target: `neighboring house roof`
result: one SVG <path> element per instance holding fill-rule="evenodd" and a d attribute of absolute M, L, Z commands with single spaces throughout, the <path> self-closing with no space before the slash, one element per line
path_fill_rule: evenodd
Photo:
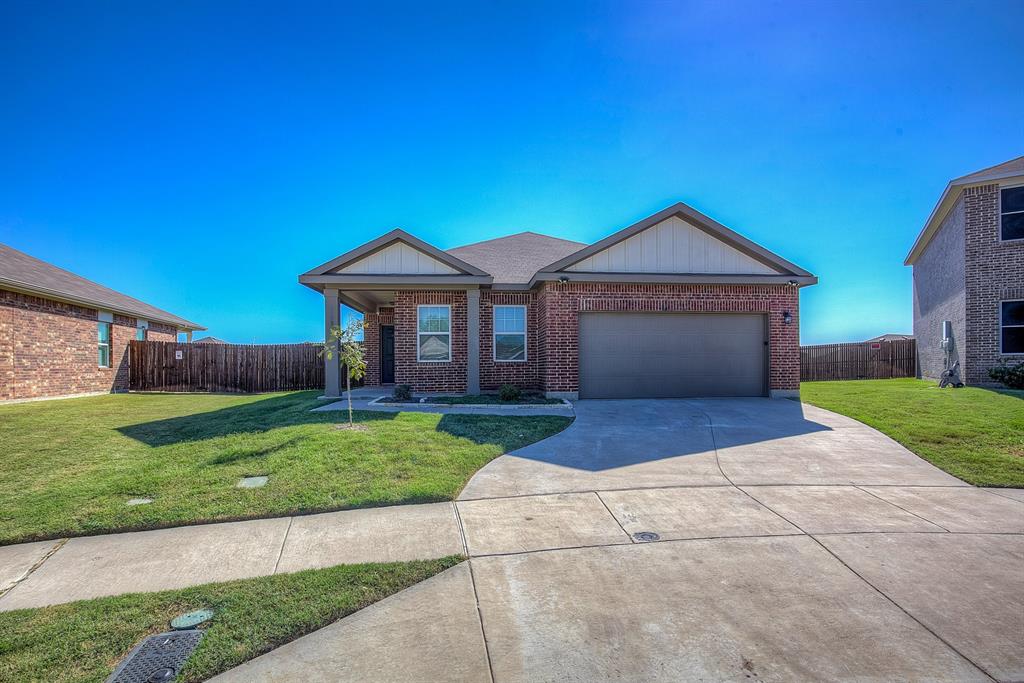
<path fill-rule="evenodd" d="M 205 337 L 193 340 L 193 343 L 201 343 L 222 344 L 226 344 L 228 343 L 216 337 L 210 336 Z"/>
<path fill-rule="evenodd" d="M 528 231 L 509 236 L 488 240 L 450 249 L 448 253 L 477 266 L 493 276 L 494 283 L 521 284 L 529 283 L 537 272 L 555 258 L 560 258 L 576 252 L 588 245 L 584 243 L 562 239 Z"/>
<path fill-rule="evenodd" d="M 191 330 L 204 330 L 204 327 L 48 263 L 6 245 L 0 244 L 0 288 L 13 290 L 41 297 L 89 307 Z"/>
<path fill-rule="evenodd" d="M 884 334 L 864 341 L 867 342 L 896 341 L 901 340 L 910 340 L 914 339 L 914 335 L 904 334 L 891 334 Z"/>
<path fill-rule="evenodd" d="M 913 265 L 933 238 L 945 217 L 956 201 L 965 187 L 1018 178 L 1024 181 L 1024 155 L 999 164 L 951 180 L 947 185 L 904 261 L 904 265 Z"/>

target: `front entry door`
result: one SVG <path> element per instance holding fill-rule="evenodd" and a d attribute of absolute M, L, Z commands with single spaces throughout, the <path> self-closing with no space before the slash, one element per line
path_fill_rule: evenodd
<path fill-rule="evenodd" d="M 394 326 L 381 326 L 380 331 L 380 341 L 381 383 L 386 384 L 394 383 L 395 360 L 394 353 Z"/>

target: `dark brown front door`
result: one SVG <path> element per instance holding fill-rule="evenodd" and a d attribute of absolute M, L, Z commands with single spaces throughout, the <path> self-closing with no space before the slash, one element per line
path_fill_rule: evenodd
<path fill-rule="evenodd" d="M 380 341 L 381 383 L 387 384 L 394 383 L 395 360 L 394 353 L 394 326 L 381 326 L 380 331 Z"/>

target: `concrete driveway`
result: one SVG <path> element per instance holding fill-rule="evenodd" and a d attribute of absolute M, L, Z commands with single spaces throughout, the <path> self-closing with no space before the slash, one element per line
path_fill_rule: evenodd
<path fill-rule="evenodd" d="M 459 498 L 469 499 L 573 491 L 678 486 L 789 484 L 847 484 L 957 486 L 964 483 L 934 467 L 884 435 L 852 419 L 794 401 L 757 399 L 707 399 L 703 400 L 634 400 L 582 401 L 575 403 L 576 421 L 565 431 L 490 462 L 472 479 Z"/>
<path fill-rule="evenodd" d="M 456 506 L 462 540 L 470 561 L 223 675 L 222 681 L 450 680 L 483 681 L 823 681 L 1005 681 L 1024 680 L 1024 500 L 1019 492 L 976 489 L 940 471 L 879 433 L 842 416 L 789 401 L 725 400 L 577 402 L 577 421 L 561 434 L 493 461 L 469 483 Z"/>

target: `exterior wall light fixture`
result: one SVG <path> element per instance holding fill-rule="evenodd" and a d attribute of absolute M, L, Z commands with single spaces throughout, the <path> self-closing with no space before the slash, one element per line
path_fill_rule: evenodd
<path fill-rule="evenodd" d="M 782 313 L 783 324 L 788 325 L 792 324 L 793 320 L 793 317 L 790 311 L 787 310 Z"/>

